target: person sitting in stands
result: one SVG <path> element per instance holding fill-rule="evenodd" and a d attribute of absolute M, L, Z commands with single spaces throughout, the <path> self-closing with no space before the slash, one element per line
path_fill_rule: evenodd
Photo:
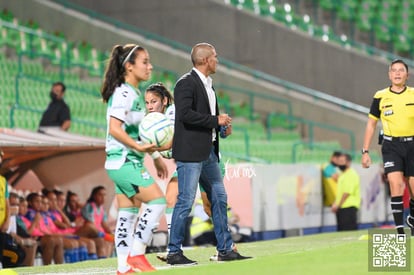
<path fill-rule="evenodd" d="M 93 238 L 95 242 L 97 249 L 97 253 L 99 258 L 107 258 L 112 254 L 114 239 L 113 233 L 111 231 L 107 223 L 107 216 L 104 209 L 104 205 L 106 193 L 106 189 L 102 186 L 98 186 L 93 189 L 85 205 L 82 209 L 82 215 L 85 221 L 84 225 L 76 231 L 78 235 L 84 237 Z"/>

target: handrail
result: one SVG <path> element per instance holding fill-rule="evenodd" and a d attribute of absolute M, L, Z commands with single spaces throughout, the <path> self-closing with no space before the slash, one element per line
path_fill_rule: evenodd
<path fill-rule="evenodd" d="M 244 132 L 243 133 L 245 145 L 245 152 L 247 157 L 250 157 L 250 139 L 247 130 L 243 128 L 235 126 L 233 126 L 232 129 L 234 131 Z"/>
<path fill-rule="evenodd" d="M 258 79 L 262 80 L 297 91 L 303 94 L 309 95 L 317 99 L 325 101 L 338 106 L 344 109 L 352 110 L 366 114 L 369 110 L 363 106 L 329 95 L 328 95 L 316 90 L 304 87 L 304 86 L 287 81 L 274 76 L 233 62 L 220 57 L 220 63 L 226 67 L 232 69 L 251 75 Z M 118 20 L 102 14 L 100 14 L 92 10 L 70 2 L 66 0 L 51 0 L 65 7 L 79 12 L 85 14 L 94 19 L 103 21 L 123 29 L 140 34 L 141 35 L 148 39 L 160 42 L 168 45 L 175 49 L 181 50 L 186 52 L 190 52 L 191 48 L 176 41 L 171 40 L 161 36 L 141 29 L 135 26 L 122 22 Z M 414 67 L 414 62 L 409 62 L 409 65 Z M 363 46 L 367 48 L 367 45 Z"/>
<path fill-rule="evenodd" d="M 235 69 L 255 77 L 256 78 L 308 95 L 318 100 L 322 100 L 333 104 L 345 109 L 353 110 L 364 114 L 368 113 L 368 108 L 321 92 L 298 84 L 287 81 L 260 71 L 255 70 L 243 65 L 238 64 L 226 59 L 220 59 L 220 63 L 230 69 Z M 62 0 L 52 0 L 55 2 L 59 3 L 65 7 L 73 9 L 89 15 L 90 17 L 110 23 L 118 27 L 138 33 L 149 39 L 170 45 L 172 47 L 184 51 L 189 52 L 191 48 L 175 41 L 173 41 L 159 35 L 145 31 L 136 27 L 119 21 L 110 17 L 100 14 L 66 1 Z M 66 43 L 67 41 L 61 38 L 45 33 L 38 33 L 29 28 L 22 26 L 17 26 L 6 21 L 0 19 L 0 25 L 17 30 L 25 32 L 32 35 L 37 36 L 55 41 L 55 42 Z M 71 67 L 77 66 L 81 66 L 81 64 L 71 64 L 70 61 L 69 46 L 65 56 L 69 57 L 67 65 Z M 29 56 L 36 54 L 33 52 L 29 52 Z"/>
<path fill-rule="evenodd" d="M 16 110 L 20 110 L 27 111 L 34 113 L 41 113 L 45 112 L 42 110 L 23 105 L 20 105 L 16 103 L 11 106 L 11 107 L 9 111 L 9 122 L 10 128 L 14 128 L 15 126 L 14 115 Z M 72 122 L 81 124 L 89 126 L 95 128 L 105 130 L 106 126 L 104 124 L 100 124 L 93 122 L 80 119 L 76 118 L 71 118 Z"/>
<path fill-rule="evenodd" d="M 301 145 L 309 146 L 311 149 L 316 148 L 329 149 L 331 152 L 338 149 L 341 149 L 334 146 L 330 146 L 328 145 L 315 143 L 312 141 L 297 141 L 299 142 L 295 142 L 292 147 L 292 163 L 296 163 L 298 161 L 297 156 L 298 151 L 298 147 Z"/>
<path fill-rule="evenodd" d="M 271 137 L 271 128 L 269 124 L 271 117 L 280 117 L 289 121 L 290 122 L 295 121 L 297 122 L 306 124 L 309 128 L 309 140 L 310 144 L 314 144 L 314 128 L 317 127 L 328 130 L 345 134 L 349 136 L 350 142 L 350 149 L 351 151 L 355 151 L 355 137 L 354 133 L 350 130 L 336 126 L 332 125 L 325 124 L 309 120 L 302 118 L 291 116 L 281 113 L 278 114 L 274 113 L 270 113 L 267 122 L 268 123 L 267 128 L 268 132 L 268 136 Z"/>
<path fill-rule="evenodd" d="M 24 32 L 30 35 L 37 36 L 59 43 L 64 43 L 67 41 L 66 40 L 57 36 L 46 33 L 45 32 L 39 33 L 32 29 L 28 27 L 11 23 L 0 18 L 0 26 L 15 30 L 20 32 Z"/>
<path fill-rule="evenodd" d="M 16 104 L 20 104 L 20 82 L 22 79 L 26 79 L 41 83 L 48 84 L 52 85 L 55 81 L 35 76 L 27 75 L 23 73 L 18 73 L 15 77 L 15 92 L 16 90 L 15 97 L 15 102 Z M 66 89 L 72 90 L 70 89 L 72 89 L 85 94 L 97 97 L 101 96 L 95 92 L 97 91 L 94 91 L 77 87 L 70 85 L 66 85 Z"/>
<path fill-rule="evenodd" d="M 248 95 L 250 99 L 250 106 L 252 106 L 250 113 L 250 118 L 252 118 L 254 109 L 253 107 L 254 105 L 254 98 L 256 97 L 276 101 L 287 106 L 287 113 L 288 117 L 293 115 L 292 106 L 291 102 L 288 100 L 284 98 L 273 95 L 270 95 L 258 94 L 244 88 L 237 87 L 224 84 L 218 84 L 213 86 L 218 90 L 219 89 L 228 90 Z"/>

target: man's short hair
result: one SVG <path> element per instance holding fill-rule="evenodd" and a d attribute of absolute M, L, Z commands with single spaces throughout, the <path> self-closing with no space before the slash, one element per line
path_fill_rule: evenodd
<path fill-rule="evenodd" d="M 393 65 L 399 63 L 404 65 L 406 69 L 407 73 L 408 71 L 408 65 L 401 59 L 396 59 L 392 61 L 390 65 L 390 69 L 392 66 Z"/>
<path fill-rule="evenodd" d="M 338 157 L 342 155 L 342 152 L 340 151 L 334 151 L 332 155 L 334 157 Z"/>
<path fill-rule="evenodd" d="M 195 45 L 192 49 L 191 54 L 191 60 L 194 66 L 199 64 L 200 60 L 199 61 L 200 56 L 200 52 L 203 52 L 207 50 L 211 50 L 215 48 L 211 45 L 211 44 L 203 42 L 204 43 L 199 43 Z"/>
<path fill-rule="evenodd" d="M 51 85 L 54 87 L 55 86 L 61 86 L 62 88 L 62 92 L 65 92 L 66 88 L 66 87 L 63 82 L 58 81 L 60 82 L 55 82 Z"/>

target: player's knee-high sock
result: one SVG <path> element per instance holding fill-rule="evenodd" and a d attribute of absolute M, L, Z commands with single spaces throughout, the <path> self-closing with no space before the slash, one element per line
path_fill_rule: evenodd
<path fill-rule="evenodd" d="M 395 224 L 398 234 L 404 234 L 404 230 L 403 211 L 404 207 L 403 206 L 403 196 L 393 196 L 395 197 L 391 197 L 391 206 L 392 212 L 394 219 Z"/>
<path fill-rule="evenodd" d="M 414 218 L 414 199 L 410 199 L 409 205 L 410 209 L 410 215 L 413 220 Z"/>
<path fill-rule="evenodd" d="M 133 245 L 132 249 L 130 253 L 131 256 L 141 255 L 145 254 L 145 250 L 152 237 L 153 233 L 157 228 L 159 224 L 159 220 L 164 212 L 166 204 L 165 198 L 161 198 L 149 201 L 145 210 L 138 219 L 138 222 L 136 226 L 135 231 Z"/>
<path fill-rule="evenodd" d="M 118 214 L 116 227 L 115 234 L 115 246 L 117 255 L 118 267 L 118 271 L 122 272 L 126 272 L 130 268 L 127 264 L 126 260 L 132 248 L 133 242 L 134 225 L 135 225 L 137 219 L 139 208 L 120 208 Z"/>
<path fill-rule="evenodd" d="M 167 207 L 165 213 L 166 220 L 168 232 L 168 239 L 170 235 L 170 230 L 171 226 L 172 216 L 174 208 Z"/>

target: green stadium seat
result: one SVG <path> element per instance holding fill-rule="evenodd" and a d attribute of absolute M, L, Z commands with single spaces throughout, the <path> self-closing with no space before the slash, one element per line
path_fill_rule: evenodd
<path fill-rule="evenodd" d="M 358 6 L 357 10 L 356 25 L 360 30 L 365 31 L 371 31 L 372 29 L 372 23 L 374 16 L 375 18 L 375 13 L 371 8 L 369 4 L 367 2 L 367 4 L 359 6 Z"/>
<path fill-rule="evenodd" d="M 338 17 L 342 19 L 343 20 L 351 20 L 351 21 L 355 19 L 356 9 L 358 2 L 354 0 L 341 0 L 341 8 L 338 9 Z"/>
<path fill-rule="evenodd" d="M 237 103 L 231 105 L 232 113 L 234 117 L 240 117 L 252 120 L 255 120 L 259 118 L 259 115 L 256 113 L 254 111 L 250 105 L 244 101 Z"/>
<path fill-rule="evenodd" d="M 412 47 L 411 45 L 412 45 L 406 36 L 402 34 L 398 34 L 393 42 L 393 43 L 395 50 L 400 53 L 407 53 L 411 51 Z"/>
<path fill-rule="evenodd" d="M 0 19 L 8 22 L 12 22 L 14 18 L 14 15 L 7 9 L 3 9 L 3 10 L 0 14 Z"/>
<path fill-rule="evenodd" d="M 391 41 L 392 40 L 391 35 L 392 31 L 391 33 L 389 26 L 381 22 L 378 22 L 380 23 L 376 24 L 375 29 L 374 27 L 376 38 L 381 42 L 385 42 L 387 43 Z"/>
<path fill-rule="evenodd" d="M 319 6 L 323 9 L 329 11 L 333 11 L 335 9 L 336 5 L 335 0 L 319 0 Z"/>

